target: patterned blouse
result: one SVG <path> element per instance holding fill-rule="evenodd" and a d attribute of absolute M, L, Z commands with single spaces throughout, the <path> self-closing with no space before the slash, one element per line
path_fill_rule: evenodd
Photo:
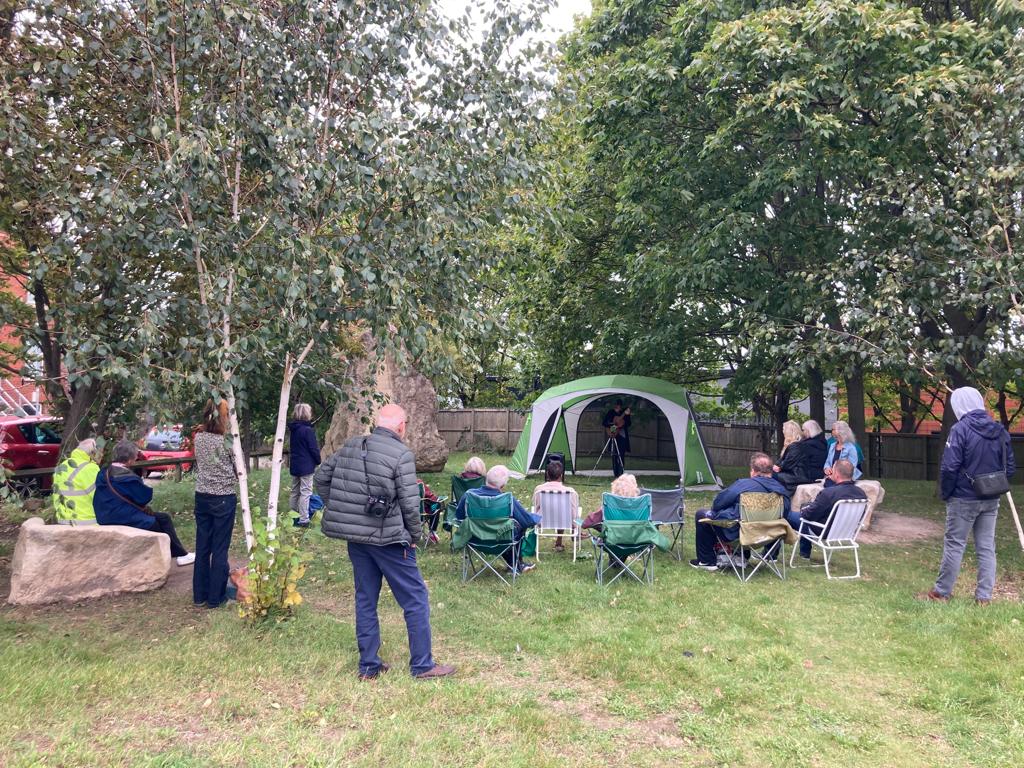
<path fill-rule="evenodd" d="M 221 496 L 237 494 L 238 482 L 233 464 L 232 454 L 225 436 L 206 432 L 198 432 L 194 439 L 194 451 L 196 467 L 196 492 Z"/>

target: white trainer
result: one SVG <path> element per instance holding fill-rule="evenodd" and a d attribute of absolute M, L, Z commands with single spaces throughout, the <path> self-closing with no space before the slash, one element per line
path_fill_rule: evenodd
<path fill-rule="evenodd" d="M 176 558 L 176 562 L 178 566 L 185 566 L 194 563 L 195 559 L 195 553 L 193 552 Z"/>

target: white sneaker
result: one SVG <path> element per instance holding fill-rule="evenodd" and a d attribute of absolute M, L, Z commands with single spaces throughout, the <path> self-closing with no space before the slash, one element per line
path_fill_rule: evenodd
<path fill-rule="evenodd" d="M 185 566 L 194 563 L 195 559 L 195 553 L 188 553 L 188 554 L 175 558 L 176 562 L 178 566 Z"/>

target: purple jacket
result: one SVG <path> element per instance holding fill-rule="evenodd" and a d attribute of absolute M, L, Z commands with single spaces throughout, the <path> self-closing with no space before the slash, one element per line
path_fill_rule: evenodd
<path fill-rule="evenodd" d="M 967 413 L 951 428 L 941 460 L 941 494 L 943 501 L 952 498 L 978 500 L 971 484 L 971 478 L 977 475 L 997 471 L 1005 468 L 1009 477 L 1015 472 L 1015 461 L 1009 434 L 1003 426 L 993 420 L 984 410 L 974 410 Z M 1003 458 L 1004 446 L 1006 463 Z"/>
<path fill-rule="evenodd" d="M 302 420 L 289 422 L 290 438 L 290 448 L 289 459 L 290 475 L 299 477 L 313 474 L 320 463 L 320 451 L 317 441 L 315 432 L 309 421 Z"/>

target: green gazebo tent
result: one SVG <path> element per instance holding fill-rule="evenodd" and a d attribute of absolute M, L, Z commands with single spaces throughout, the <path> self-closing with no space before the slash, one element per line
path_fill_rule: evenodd
<path fill-rule="evenodd" d="M 619 395 L 641 398 L 651 403 L 663 413 L 671 429 L 679 475 L 687 486 L 720 485 L 709 456 L 704 446 L 687 392 L 677 385 L 655 378 L 624 375 L 608 375 L 585 378 L 552 387 L 541 394 L 534 403 L 509 466 L 510 471 L 520 477 L 541 470 L 545 456 L 551 452 L 564 453 L 568 469 L 577 467 L 577 434 L 581 416 L 588 405 L 604 397 Z M 666 474 L 665 470 L 650 474 Z"/>

